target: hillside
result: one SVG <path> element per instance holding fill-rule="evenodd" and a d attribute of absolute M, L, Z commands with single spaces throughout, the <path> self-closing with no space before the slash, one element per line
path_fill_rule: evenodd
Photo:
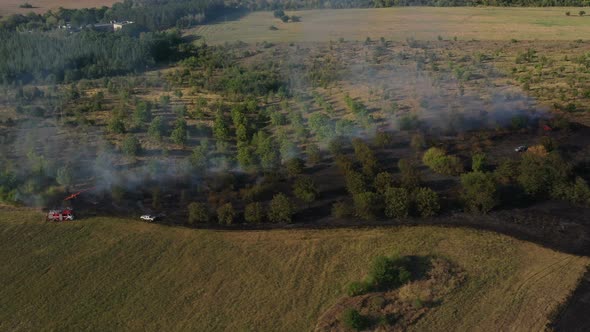
<path fill-rule="evenodd" d="M 540 330 L 548 321 L 548 317 L 573 289 L 588 263 L 588 259 L 559 253 L 504 236 L 474 230 L 426 227 L 355 230 L 204 231 L 147 224 L 125 219 L 94 218 L 72 223 L 53 224 L 41 222 L 42 216 L 33 211 L 2 209 L 0 213 L 0 267 L 0 330 L 124 329 L 141 330 L 249 330 L 303 331 L 312 329 L 318 317 L 343 295 L 346 283 L 363 277 L 373 256 L 392 253 L 442 256 L 456 264 L 468 274 L 466 282 L 414 326 L 415 330 L 473 329 Z"/>

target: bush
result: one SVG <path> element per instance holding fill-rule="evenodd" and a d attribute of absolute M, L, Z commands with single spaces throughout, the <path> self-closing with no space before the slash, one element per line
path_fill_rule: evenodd
<path fill-rule="evenodd" d="M 364 294 L 370 291 L 370 287 L 366 282 L 362 281 L 355 281 L 350 283 L 347 287 L 347 294 L 350 296 L 356 296 Z"/>
<path fill-rule="evenodd" d="M 374 260 L 369 274 L 367 280 L 373 290 L 379 290 L 383 291 L 398 288 L 411 280 L 411 274 L 408 270 L 408 262 L 407 258 L 378 256 Z"/>
<path fill-rule="evenodd" d="M 570 166 L 562 160 L 560 156 L 554 153 L 544 156 L 534 153 L 526 153 L 523 157 L 518 168 L 517 182 L 528 195 L 539 197 L 546 196 L 550 194 L 554 185 L 567 180 L 570 172 Z"/>
<path fill-rule="evenodd" d="M 420 216 L 425 217 L 431 217 L 435 215 L 439 212 L 440 208 L 439 198 L 436 192 L 429 188 L 418 188 L 415 193 L 414 196 L 416 208 Z"/>
<path fill-rule="evenodd" d="M 313 180 L 309 177 L 301 177 L 296 180 L 293 186 L 293 194 L 299 199 L 308 204 L 314 201 L 320 195 Z"/>
<path fill-rule="evenodd" d="M 561 181 L 553 187 L 552 193 L 552 197 L 559 199 L 570 201 L 572 203 L 578 205 L 590 205 L 590 188 L 584 179 L 577 177 L 573 183 L 565 181 Z"/>
<path fill-rule="evenodd" d="M 291 176 L 295 176 L 302 173 L 304 169 L 304 161 L 298 158 L 293 158 L 284 163 L 287 170 L 288 175 Z"/>
<path fill-rule="evenodd" d="M 410 196 L 408 192 L 405 188 L 390 188 L 385 191 L 385 215 L 390 218 L 403 218 L 408 216 L 410 208 L 411 201 Z"/>
<path fill-rule="evenodd" d="M 244 217 L 247 223 L 260 223 L 264 221 L 264 208 L 262 204 L 258 202 L 254 202 L 254 203 L 247 204 L 244 211 Z"/>
<path fill-rule="evenodd" d="M 230 203 L 226 203 L 217 209 L 217 215 L 219 224 L 231 225 L 233 222 L 236 214 L 232 204 Z"/>
<path fill-rule="evenodd" d="M 365 317 L 360 314 L 357 310 L 351 308 L 347 308 L 342 314 L 341 320 L 346 327 L 357 330 L 362 330 L 369 326 L 369 320 Z"/>
<path fill-rule="evenodd" d="M 463 165 L 457 157 L 448 155 L 441 149 L 434 147 L 432 147 L 425 152 L 422 159 L 425 165 L 432 169 L 434 172 L 439 173 L 445 175 L 457 175 L 463 172 Z"/>
<path fill-rule="evenodd" d="M 288 198 L 284 194 L 280 193 L 274 196 L 270 203 L 268 213 L 268 217 L 269 221 L 276 223 L 281 223 L 279 222 L 287 223 L 291 222 L 293 213 L 291 204 Z"/>
<path fill-rule="evenodd" d="M 206 204 L 202 203 L 193 202 L 188 205 L 188 209 L 189 215 L 188 222 L 189 224 L 200 223 L 207 223 L 209 220 L 209 214 L 208 209 Z"/>
<path fill-rule="evenodd" d="M 369 220 L 374 219 L 378 210 L 377 203 L 378 205 L 377 195 L 372 192 L 363 192 L 363 193 L 354 194 L 353 198 L 355 211 L 355 216 L 365 220 Z"/>
<path fill-rule="evenodd" d="M 349 217 L 353 214 L 353 210 L 350 205 L 344 202 L 340 201 L 339 202 L 335 202 L 332 206 L 331 213 L 333 217 L 338 218 L 345 218 Z"/>
<path fill-rule="evenodd" d="M 474 172 L 461 175 L 462 193 L 462 197 L 466 205 L 467 210 L 478 213 L 487 213 L 500 203 L 497 194 L 497 185 L 492 173 Z"/>

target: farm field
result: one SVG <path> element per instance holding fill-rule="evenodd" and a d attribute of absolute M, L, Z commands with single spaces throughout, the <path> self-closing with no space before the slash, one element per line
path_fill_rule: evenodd
<path fill-rule="evenodd" d="M 387 8 L 289 11 L 285 14 L 301 17 L 301 22 L 283 23 L 270 12 L 254 12 L 238 20 L 206 25 L 190 30 L 187 34 L 195 34 L 203 37 L 207 43 L 214 44 L 240 40 L 248 43 L 263 42 L 324 42 L 343 38 L 347 40 L 364 40 L 368 37 L 375 39 L 383 37 L 389 40 L 401 41 L 411 38 L 422 40 L 436 40 L 439 36 L 446 39 L 457 38 L 461 40 L 511 40 L 569 40 L 584 39 L 590 32 L 590 17 L 578 16 L 579 8 L 565 8 L 561 7 L 545 8 L 453 8 L 409 7 L 407 8 Z M 269 30 L 270 25 L 275 25 L 278 30 Z M 572 16 L 566 16 L 565 11 L 570 11 Z"/>
<path fill-rule="evenodd" d="M 43 13 L 49 10 L 61 7 L 70 9 L 98 7 L 105 6 L 110 6 L 119 0 L 26 0 L 2 0 L 0 3 L 0 15 L 17 14 L 25 14 L 30 12 Z M 20 8 L 19 6 L 26 2 L 30 4 L 35 8 Z"/>
<path fill-rule="evenodd" d="M 413 330 L 505 330 L 542 330 L 552 314 L 574 288 L 589 262 L 588 258 L 567 255 L 493 233 L 463 229 L 424 227 L 408 227 L 373 229 L 242 231 L 195 230 L 142 223 L 126 219 L 92 218 L 73 223 L 52 224 L 41 221 L 42 215 L 32 210 L 2 209 L 0 213 L 0 282 L 4 285 L 0 291 L 0 329 L 5 330 L 122 330 L 250 330 L 303 331 L 313 329 L 318 317 L 341 297 L 348 282 L 362 278 L 375 255 L 435 255 L 449 260 L 467 273 L 466 281 L 441 304 L 419 320 Z"/>

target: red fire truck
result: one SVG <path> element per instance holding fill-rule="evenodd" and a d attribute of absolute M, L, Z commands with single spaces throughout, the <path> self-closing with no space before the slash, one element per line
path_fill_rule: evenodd
<path fill-rule="evenodd" d="M 50 210 L 47 215 L 47 220 L 49 221 L 53 221 L 57 222 L 62 221 L 72 221 L 74 220 L 74 216 L 72 208 L 66 208 L 62 209 Z"/>

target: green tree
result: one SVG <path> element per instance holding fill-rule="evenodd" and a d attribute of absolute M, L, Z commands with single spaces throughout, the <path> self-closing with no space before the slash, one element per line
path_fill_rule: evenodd
<path fill-rule="evenodd" d="M 387 190 L 389 188 L 394 185 L 393 184 L 393 177 L 390 173 L 386 172 L 380 172 L 375 176 L 374 183 L 374 187 L 377 193 L 380 194 L 384 194 Z"/>
<path fill-rule="evenodd" d="M 308 204 L 316 200 L 319 195 L 319 192 L 314 182 L 311 178 L 306 176 L 301 177 L 297 178 L 293 186 L 293 194 L 299 199 Z"/>
<path fill-rule="evenodd" d="M 420 186 L 421 182 L 421 178 L 420 173 L 417 167 L 413 163 L 406 159 L 400 159 L 398 162 L 398 167 L 400 171 L 401 175 L 401 186 L 409 190 L 412 190 Z"/>
<path fill-rule="evenodd" d="M 152 116 L 151 112 L 152 106 L 150 102 L 142 101 L 141 101 L 137 103 L 137 104 L 133 114 L 133 119 L 136 125 L 140 125 L 143 123 L 149 122 L 150 121 Z"/>
<path fill-rule="evenodd" d="M 186 143 L 188 136 L 187 124 L 185 120 L 183 119 L 178 119 L 176 122 L 175 127 L 173 130 L 171 134 L 171 138 L 174 143 L 180 145 L 184 146 Z"/>
<path fill-rule="evenodd" d="M 262 204 L 262 203 L 257 202 L 253 202 L 246 205 L 244 213 L 244 217 L 247 223 L 259 223 L 263 222 L 264 218 L 264 208 Z"/>
<path fill-rule="evenodd" d="M 219 112 L 216 116 L 213 127 L 213 132 L 216 139 L 221 140 L 228 140 L 230 137 L 230 131 L 229 127 L 225 118 L 221 112 Z"/>
<path fill-rule="evenodd" d="M 411 200 L 409 192 L 404 188 L 399 188 L 391 187 L 386 190 L 384 194 L 385 208 L 385 215 L 390 218 L 404 218 L 408 216 L 410 208 Z"/>
<path fill-rule="evenodd" d="M 217 216 L 219 224 L 227 225 L 231 225 L 234 221 L 236 214 L 232 204 L 231 203 L 227 203 L 220 206 L 217 210 Z"/>
<path fill-rule="evenodd" d="M 139 141 L 134 135 L 130 134 L 123 140 L 122 145 L 122 150 L 126 155 L 131 156 L 137 156 L 141 151 L 141 145 Z"/>
<path fill-rule="evenodd" d="M 483 172 L 485 167 L 486 155 L 482 153 L 477 153 L 472 155 L 472 170 L 475 172 Z"/>
<path fill-rule="evenodd" d="M 124 134 L 126 130 L 125 125 L 121 117 L 117 116 L 113 116 L 115 117 L 112 117 L 109 123 L 108 128 L 110 132 L 118 134 Z"/>
<path fill-rule="evenodd" d="M 353 213 L 354 212 L 352 208 L 349 203 L 342 201 L 338 201 L 340 202 L 335 202 L 332 206 L 331 213 L 333 217 L 338 218 L 345 218 L 350 217 Z"/>
<path fill-rule="evenodd" d="M 73 183 L 73 173 L 71 168 L 69 164 L 59 168 L 58 167 L 56 179 L 57 183 L 67 188 L 69 188 Z M 2 185 L 2 181 L 0 181 L 0 186 Z"/>
<path fill-rule="evenodd" d="M 165 129 L 162 117 L 158 116 L 152 120 L 148 129 L 148 135 L 153 139 L 156 141 L 161 141 L 163 136 L 164 136 L 164 131 Z"/>
<path fill-rule="evenodd" d="M 497 194 L 497 185 L 492 173 L 474 172 L 461 175 L 462 193 L 462 197 L 469 211 L 480 213 L 487 213 L 500 203 Z"/>
<path fill-rule="evenodd" d="M 269 221 L 276 223 L 288 223 L 292 221 L 293 212 L 291 203 L 287 197 L 284 194 L 281 193 L 274 195 L 274 196 L 270 203 L 268 211 L 268 217 Z"/>
<path fill-rule="evenodd" d="M 355 216 L 365 220 L 370 220 L 375 218 L 378 210 L 378 199 L 376 194 L 372 192 L 364 192 L 353 195 L 354 206 L 355 210 Z"/>
<path fill-rule="evenodd" d="M 304 161 L 299 158 L 293 158 L 284 163 L 287 170 L 287 173 L 292 177 L 298 175 L 302 173 L 304 169 Z"/>
<path fill-rule="evenodd" d="M 463 165 L 457 157 L 448 155 L 441 149 L 434 147 L 432 147 L 425 152 L 422 159 L 425 165 L 432 169 L 435 172 L 445 175 L 457 175 L 463 172 Z"/>
<path fill-rule="evenodd" d="M 345 175 L 345 182 L 348 193 L 355 195 L 366 191 L 367 187 L 364 180 L 363 175 L 355 171 L 350 170 Z"/>
<path fill-rule="evenodd" d="M 207 223 L 209 220 L 209 212 L 206 204 L 203 203 L 193 202 L 188 205 L 188 209 L 189 215 L 188 222 L 189 224 L 200 223 Z"/>
<path fill-rule="evenodd" d="M 439 198 L 436 192 L 429 188 L 418 188 L 414 194 L 416 208 L 419 214 L 423 217 L 431 217 L 435 215 L 439 212 L 440 208 Z"/>
<path fill-rule="evenodd" d="M 367 328 L 369 324 L 369 320 L 358 312 L 357 310 L 350 308 L 346 308 L 342 314 L 341 319 L 344 325 L 348 328 L 353 329 L 359 331 Z"/>

